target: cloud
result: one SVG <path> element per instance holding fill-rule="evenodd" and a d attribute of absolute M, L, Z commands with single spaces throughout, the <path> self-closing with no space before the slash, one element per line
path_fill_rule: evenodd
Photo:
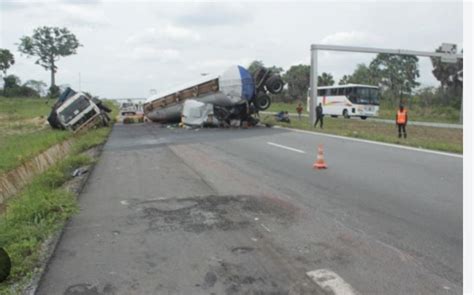
<path fill-rule="evenodd" d="M 61 16 L 61 21 L 67 25 L 83 27 L 93 27 L 91 28 L 99 27 L 103 28 L 105 26 L 110 24 L 110 23 L 104 12 L 104 9 L 97 9 L 89 6 L 91 5 L 100 3 L 95 1 L 91 2 L 84 2 L 89 4 L 70 3 L 68 0 L 68 4 L 60 4 L 56 5 L 55 10 L 61 11 L 61 13 L 57 14 Z"/>
<path fill-rule="evenodd" d="M 158 28 L 152 27 L 145 29 L 127 38 L 126 42 L 130 44 L 160 44 L 164 42 L 187 42 L 185 43 L 201 41 L 201 37 L 198 33 L 188 29 L 168 24 L 164 26 Z"/>
<path fill-rule="evenodd" d="M 337 32 L 326 36 L 321 40 L 321 44 L 340 45 L 363 46 L 375 45 L 379 45 L 383 42 L 383 38 L 377 35 L 366 32 L 360 31 L 352 31 L 348 32 Z"/>
<path fill-rule="evenodd" d="M 152 61 L 159 62 L 163 63 L 176 62 L 181 60 L 181 55 L 179 51 L 175 49 L 169 49 L 171 48 L 163 49 L 144 46 L 139 47 L 135 47 L 130 54 L 124 55 L 120 55 L 121 58 L 125 57 L 126 58 L 131 58 L 138 61 Z"/>
<path fill-rule="evenodd" d="M 187 26 L 224 26 L 241 25 L 249 22 L 253 19 L 252 10 L 248 7 L 234 3 L 217 3 L 213 2 L 211 3 L 198 3 L 188 12 L 176 18 L 176 20 L 179 24 Z"/>
<path fill-rule="evenodd" d="M 199 71 L 215 73 L 219 73 L 229 67 L 233 65 L 238 65 L 247 66 L 253 59 L 244 57 L 243 58 L 229 59 L 224 58 L 220 59 L 210 59 L 202 60 L 191 63 L 186 68 L 191 71 Z"/>

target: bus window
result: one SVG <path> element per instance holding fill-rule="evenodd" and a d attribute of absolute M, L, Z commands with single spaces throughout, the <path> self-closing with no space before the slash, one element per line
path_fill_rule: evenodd
<path fill-rule="evenodd" d="M 338 89 L 336 88 L 332 88 L 334 89 L 330 89 L 330 95 L 332 96 L 336 96 L 338 93 Z"/>
<path fill-rule="evenodd" d="M 345 95 L 345 88 L 338 88 L 337 95 L 341 96 Z"/>
<path fill-rule="evenodd" d="M 370 89 L 370 103 L 375 105 L 379 105 L 380 104 L 379 99 L 380 101 L 380 97 L 379 90 L 377 89 Z"/>
<path fill-rule="evenodd" d="M 327 94 L 327 89 L 318 89 L 318 96 L 326 96 Z"/>

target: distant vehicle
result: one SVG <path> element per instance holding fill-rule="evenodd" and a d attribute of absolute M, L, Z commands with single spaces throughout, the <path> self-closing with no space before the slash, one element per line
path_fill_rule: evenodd
<path fill-rule="evenodd" d="M 380 93 L 379 88 L 376 86 L 357 84 L 348 84 L 346 85 L 329 86 L 319 87 L 318 88 L 317 102 L 315 106 L 321 103 L 323 107 L 323 114 L 335 117 L 341 115 L 346 118 L 355 117 L 359 117 L 364 120 L 368 117 L 378 117 Z M 310 100 L 310 96 L 308 91 L 307 106 L 308 113 L 309 112 Z"/>
<path fill-rule="evenodd" d="M 81 130 L 94 126 L 101 125 L 107 125 L 110 120 L 106 113 L 111 111 L 109 108 L 102 104 L 102 102 L 98 99 L 90 97 L 88 94 L 81 92 L 78 93 L 68 87 L 61 95 L 55 104 L 48 118 L 48 121 L 53 128 L 60 129 L 66 129 L 76 133 Z"/>
<path fill-rule="evenodd" d="M 131 100 L 129 100 L 126 102 L 121 103 L 120 108 L 120 115 L 124 117 L 127 116 L 134 116 L 141 112 L 141 111 L 138 104 L 133 103 Z"/>

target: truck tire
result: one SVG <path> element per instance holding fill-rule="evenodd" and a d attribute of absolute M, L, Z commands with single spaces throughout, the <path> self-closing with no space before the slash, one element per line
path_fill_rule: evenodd
<path fill-rule="evenodd" d="M 0 247 L 0 283 L 6 280 L 10 274 L 11 268 L 11 261 L 7 253 L 4 249 Z"/>
<path fill-rule="evenodd" d="M 223 121 L 228 119 L 227 118 L 229 117 L 229 112 L 223 108 L 215 106 L 214 111 L 214 115 L 219 121 Z"/>
<path fill-rule="evenodd" d="M 274 75 L 267 79 L 267 80 L 265 83 L 266 90 L 273 94 L 277 94 L 281 92 L 283 90 L 284 84 L 284 83 L 280 76 L 276 75 Z"/>
<path fill-rule="evenodd" d="M 362 116 L 360 117 L 362 120 L 366 120 L 367 118 L 367 116 Z"/>
<path fill-rule="evenodd" d="M 349 113 L 347 109 L 344 109 L 343 112 L 343 117 L 347 119 L 349 119 L 350 118 Z"/>
<path fill-rule="evenodd" d="M 271 100 L 269 96 L 267 94 L 263 93 L 259 93 L 255 99 L 254 103 L 257 110 L 262 111 L 263 111 L 269 108 L 271 104 Z"/>

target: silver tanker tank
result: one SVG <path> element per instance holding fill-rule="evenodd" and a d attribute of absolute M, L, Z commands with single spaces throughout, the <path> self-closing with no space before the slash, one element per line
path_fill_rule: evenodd
<path fill-rule="evenodd" d="M 270 97 L 266 94 L 266 90 L 272 93 L 280 93 L 283 87 L 283 83 L 278 75 L 271 75 L 270 71 L 260 69 L 255 77 L 244 67 L 236 65 L 229 68 L 220 75 L 207 75 L 188 83 L 149 97 L 144 105 L 144 113 L 147 118 L 156 122 L 176 122 L 180 120 L 184 101 L 188 98 L 222 107 L 230 107 L 243 104 L 253 104 L 257 110 L 265 110 L 270 106 L 271 102 Z"/>

